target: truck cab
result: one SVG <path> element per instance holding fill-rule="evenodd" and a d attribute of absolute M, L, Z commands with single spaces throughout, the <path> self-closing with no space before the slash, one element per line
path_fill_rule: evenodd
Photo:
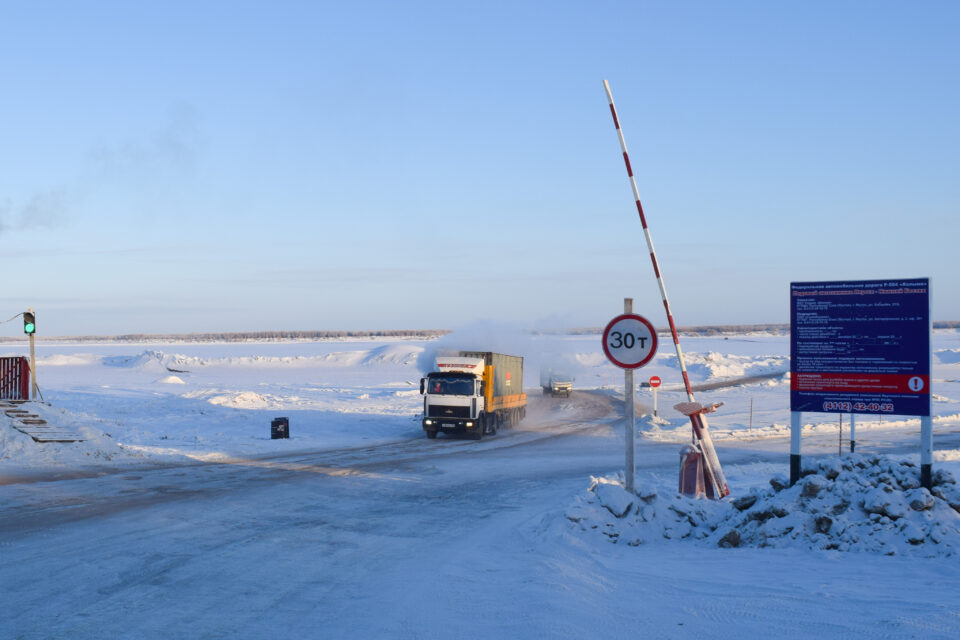
<path fill-rule="evenodd" d="M 424 396 L 424 411 L 422 425 L 429 438 L 435 438 L 439 431 L 468 433 L 477 439 L 481 438 L 487 430 L 485 410 L 486 406 L 484 374 L 484 360 L 477 358 L 437 357 L 437 371 L 431 372 L 421 382 L 421 392 Z"/>

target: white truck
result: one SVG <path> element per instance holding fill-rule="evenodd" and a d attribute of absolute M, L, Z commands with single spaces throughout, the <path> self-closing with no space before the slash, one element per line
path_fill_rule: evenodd
<path fill-rule="evenodd" d="M 543 390 L 543 395 L 547 395 L 569 397 L 572 391 L 574 377 L 564 372 L 550 368 L 542 368 L 540 373 L 541 379 L 541 386 Z"/>
<path fill-rule="evenodd" d="M 490 352 L 459 351 L 454 355 L 436 357 L 436 370 L 421 379 L 421 393 L 424 397 L 422 426 L 428 438 L 436 438 L 438 433 L 465 433 L 477 441 L 487 434 L 494 435 L 501 427 L 514 425 L 525 417 L 526 395 L 523 391 L 523 358 Z"/>

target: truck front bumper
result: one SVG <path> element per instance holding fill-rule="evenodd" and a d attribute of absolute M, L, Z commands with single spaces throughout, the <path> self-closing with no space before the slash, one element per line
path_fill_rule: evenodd
<path fill-rule="evenodd" d="M 480 427 L 480 421 L 476 419 L 454 418 L 424 418 L 422 421 L 422 428 L 426 431 L 442 431 L 446 433 L 452 433 L 473 432 Z"/>

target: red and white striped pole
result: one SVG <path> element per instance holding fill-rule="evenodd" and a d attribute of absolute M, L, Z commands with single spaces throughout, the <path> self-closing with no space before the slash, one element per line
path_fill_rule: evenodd
<path fill-rule="evenodd" d="M 695 402 L 694 395 L 687 371 L 674 319 L 671 312 L 666 289 L 640 198 L 639 192 L 632 169 L 625 141 L 608 81 L 604 80 L 604 86 L 623 155 L 624 160 L 654 271 L 660 291 L 680 367 L 688 401 Z M 695 439 L 700 442 L 708 474 L 715 485 L 715 495 L 719 498 L 729 494 L 729 490 L 713 445 L 705 415 L 701 413 L 697 416 L 701 424 L 691 416 L 691 420 Z"/>

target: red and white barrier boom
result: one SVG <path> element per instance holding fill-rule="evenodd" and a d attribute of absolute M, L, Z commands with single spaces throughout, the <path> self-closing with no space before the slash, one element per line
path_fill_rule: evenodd
<path fill-rule="evenodd" d="M 680 366 L 688 400 L 680 410 L 691 419 L 694 441 L 699 446 L 704 458 L 705 472 L 708 480 L 713 486 L 713 495 L 718 499 L 730 494 L 717 454 L 713 445 L 705 414 L 716 407 L 703 407 L 696 403 L 686 368 L 675 323 L 670 308 L 665 286 L 644 212 L 642 206 L 638 189 L 632 170 L 625 141 L 608 82 L 604 79 L 604 85 L 609 103 L 611 113 L 617 132 L 625 163 L 655 275 L 657 280 Z"/>

